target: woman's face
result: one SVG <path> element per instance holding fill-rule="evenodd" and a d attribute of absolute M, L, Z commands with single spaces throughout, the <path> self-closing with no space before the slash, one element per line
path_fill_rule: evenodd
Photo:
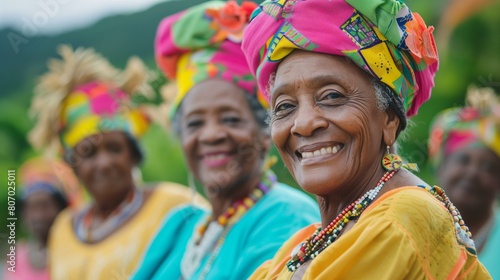
<path fill-rule="evenodd" d="M 58 213 L 62 210 L 59 204 L 52 194 L 45 192 L 35 192 L 28 196 L 23 203 L 23 216 L 28 229 L 36 237 L 41 240 L 46 240 L 48 236 L 50 228 Z"/>
<path fill-rule="evenodd" d="M 374 87 L 368 75 L 344 57 L 301 51 L 295 51 L 280 64 L 272 87 L 271 106 L 273 115 L 271 129 L 272 139 L 287 167 L 301 187 L 308 192 L 319 195 L 325 195 L 334 191 L 348 194 L 350 186 L 362 184 L 368 180 L 367 176 L 379 174 L 385 145 L 384 141 L 389 144 L 394 141 L 398 121 L 396 117 L 390 118 L 385 111 L 378 110 Z"/>
<path fill-rule="evenodd" d="M 197 178 L 211 194 L 223 191 L 227 192 L 239 187 L 249 179 L 260 175 L 263 161 L 270 144 L 269 136 L 261 131 L 246 99 L 243 91 L 236 86 L 223 80 L 207 80 L 193 87 L 182 103 L 181 113 L 181 139 L 184 152 L 190 169 Z"/>
<path fill-rule="evenodd" d="M 449 155 L 440 166 L 438 174 L 440 183 L 445 190 L 450 199 L 460 210 L 467 211 L 467 209 L 481 209 L 485 207 L 491 207 L 500 192 L 500 158 L 492 151 L 486 147 L 479 147 L 469 146 Z"/>
<path fill-rule="evenodd" d="M 130 191 L 134 188 L 134 184 L 132 174 L 132 168 L 136 165 L 138 160 L 134 155 L 130 141 L 124 132 L 115 131 L 113 132 L 97 134 L 86 138 L 77 144 L 73 151 L 72 162 L 70 162 L 75 170 L 75 174 L 79 177 L 94 200 L 103 205 L 109 204 L 113 205 L 122 201 Z"/>

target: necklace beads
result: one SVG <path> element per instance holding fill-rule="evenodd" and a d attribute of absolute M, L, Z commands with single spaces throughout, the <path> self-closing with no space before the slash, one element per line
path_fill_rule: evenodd
<path fill-rule="evenodd" d="M 304 263 L 315 258 L 320 253 L 336 240 L 348 222 L 360 216 L 365 209 L 372 203 L 377 196 L 379 192 L 386 182 L 391 179 L 398 170 L 393 170 L 385 173 L 378 183 L 376 187 L 368 191 L 362 196 L 348 206 L 330 223 L 323 229 L 318 228 L 315 233 L 304 242 L 299 245 L 298 250 L 297 249 L 292 252 L 292 259 L 287 264 L 288 270 L 293 272 Z"/>

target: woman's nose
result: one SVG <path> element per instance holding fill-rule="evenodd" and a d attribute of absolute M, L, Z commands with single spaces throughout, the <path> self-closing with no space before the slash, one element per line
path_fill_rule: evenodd
<path fill-rule="evenodd" d="M 323 111 L 317 106 L 311 102 L 301 105 L 299 102 L 297 112 L 295 116 L 294 123 L 291 129 L 291 133 L 294 135 L 306 137 L 311 136 L 317 131 L 328 127 L 328 123 L 324 117 Z"/>
<path fill-rule="evenodd" d="M 226 131 L 225 130 L 218 122 L 214 121 L 207 121 L 206 125 L 201 129 L 201 132 L 199 137 L 199 141 L 204 143 L 211 144 L 221 142 L 227 135 Z"/>

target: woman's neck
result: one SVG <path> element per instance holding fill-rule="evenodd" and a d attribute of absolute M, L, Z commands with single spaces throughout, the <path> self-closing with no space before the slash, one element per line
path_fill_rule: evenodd
<path fill-rule="evenodd" d="M 325 227 L 334 219 L 348 206 L 362 196 L 371 189 L 375 188 L 382 177 L 387 172 L 381 166 L 366 174 L 370 174 L 370 176 L 366 176 L 365 179 L 356 184 L 351 185 L 350 188 L 342 188 L 349 191 L 347 194 L 332 193 L 324 197 L 318 197 L 322 219 L 322 226 Z M 391 179 L 387 181 L 377 195 L 379 197 L 388 192 L 399 187 L 408 186 L 425 185 L 426 183 L 406 169 L 401 168 Z"/>
<path fill-rule="evenodd" d="M 470 231 L 473 237 L 475 237 L 488 222 L 490 218 L 494 215 L 494 207 L 487 206 L 485 207 L 476 207 L 473 209 L 463 209 L 463 210 L 459 207 L 455 205 L 459 210 L 462 217 Z"/>
<path fill-rule="evenodd" d="M 210 202 L 212 206 L 212 219 L 215 220 L 221 215 L 234 203 L 238 200 L 249 196 L 254 189 L 257 188 L 261 180 L 261 174 L 258 176 L 253 176 L 245 182 L 242 183 L 238 186 L 232 187 L 228 186 L 221 188 L 222 190 L 213 194 L 208 197 Z M 224 189 L 227 189 L 231 191 L 225 192 Z"/>
<path fill-rule="evenodd" d="M 97 217 L 102 220 L 104 220 L 110 216 L 113 212 L 115 210 L 130 196 L 133 195 L 133 194 L 136 190 L 135 186 L 132 186 L 129 190 L 129 191 L 125 193 L 113 200 L 112 201 L 108 200 L 102 201 L 95 199 L 92 207 L 92 211 L 94 212 L 95 217 Z"/>
<path fill-rule="evenodd" d="M 38 236 L 32 239 L 31 241 L 36 248 L 40 250 L 42 250 L 46 248 L 48 243 L 48 232 L 46 235 L 42 236 Z"/>
<path fill-rule="evenodd" d="M 320 208 L 322 223 L 322 227 L 324 228 L 338 216 L 347 207 L 354 202 L 368 191 L 376 186 L 379 181 L 385 173 L 381 166 L 379 167 L 375 167 L 368 171 L 366 176 L 362 179 L 356 182 L 348 183 L 344 186 L 340 187 L 330 194 L 323 196 L 317 196 L 317 200 Z"/>

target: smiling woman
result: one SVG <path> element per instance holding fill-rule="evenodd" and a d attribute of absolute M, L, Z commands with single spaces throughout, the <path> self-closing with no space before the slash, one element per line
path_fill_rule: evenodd
<path fill-rule="evenodd" d="M 193 198 L 189 189 L 172 183 L 157 184 L 150 188 L 138 188 L 139 178 L 134 178 L 133 171 L 144 157 L 137 141 L 146 131 L 150 122 L 142 110 L 131 101 L 130 94 L 138 92 L 147 93 L 146 74 L 144 66 L 140 60 L 132 58 L 124 72 L 119 71 L 92 50 L 79 48 L 75 50 L 63 45 L 60 49 L 62 60 L 52 60 L 49 65 L 50 71 L 42 77 L 33 101 L 33 110 L 37 118 L 37 123 L 30 136 L 34 146 L 62 153 L 92 198 L 87 206 L 77 211 L 63 211 L 54 223 L 49 240 L 51 279 L 123 279 L 128 278 L 162 219 L 173 207 L 191 202 Z"/>
<path fill-rule="evenodd" d="M 411 12 L 405 4 L 397 0 L 372 1 L 364 0 L 310 0 L 298 1 L 265 1 L 253 13 L 253 18 L 244 34 L 242 48 L 261 89 L 270 101 L 271 113 L 271 137 L 291 174 L 303 189 L 317 196 L 322 218 L 321 225 L 314 225 L 299 231 L 282 246 L 273 259 L 261 266 L 250 278 L 259 279 L 489 279 L 488 271 L 476 260 L 475 249 L 468 230 L 456 209 L 439 187 L 431 187 L 406 169 L 416 169 L 415 164 L 405 164 L 396 153 L 394 145 L 400 133 L 406 126 L 407 118 L 416 114 L 421 104 L 429 99 L 438 63 L 431 27 L 427 28 L 418 14 Z"/>
<path fill-rule="evenodd" d="M 212 207 L 209 212 L 193 207 L 184 207 L 169 216 L 144 257 L 134 279 L 245 279 L 264 261 L 271 258 L 284 241 L 301 228 L 319 220 L 317 205 L 307 195 L 278 182 L 276 177 L 264 161 L 271 144 L 269 132 L 265 121 L 267 104 L 258 91 L 240 48 L 241 33 L 255 4 L 245 1 L 240 8 L 235 2 L 210 1 L 164 19 L 159 26 L 155 48 L 158 63 L 169 79 L 176 79 L 177 95 L 172 108 L 173 126 L 177 131 L 190 172 L 203 187 Z"/>

